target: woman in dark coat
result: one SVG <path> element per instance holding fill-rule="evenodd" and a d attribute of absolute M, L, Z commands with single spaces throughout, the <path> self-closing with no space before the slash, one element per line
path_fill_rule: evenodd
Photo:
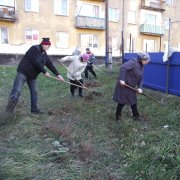
<path fill-rule="evenodd" d="M 139 120 L 139 113 L 137 109 L 137 99 L 136 92 L 126 87 L 125 84 L 132 86 L 133 88 L 137 88 L 137 92 L 140 93 L 142 93 L 142 87 L 143 81 L 142 83 L 143 69 L 144 65 L 148 64 L 150 60 L 150 57 L 148 53 L 139 53 L 136 60 L 130 60 L 125 63 L 121 65 L 119 75 L 118 81 L 116 85 L 113 97 L 113 100 L 118 103 L 116 111 L 116 119 L 117 121 L 120 120 L 121 116 L 121 112 L 125 104 L 126 105 L 130 105 L 132 110 L 133 118 L 135 120 Z"/>

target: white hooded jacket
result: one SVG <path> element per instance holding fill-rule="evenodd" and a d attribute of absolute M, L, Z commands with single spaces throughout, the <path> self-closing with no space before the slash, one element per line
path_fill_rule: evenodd
<path fill-rule="evenodd" d="M 73 80 L 78 80 L 82 79 L 81 73 L 82 75 L 82 73 L 85 69 L 87 65 L 87 62 L 81 62 L 80 57 L 81 56 L 75 55 L 73 56 L 66 56 L 62 58 L 61 59 L 62 62 L 67 61 L 71 61 L 71 62 L 68 68 L 67 75 L 68 79 Z"/>

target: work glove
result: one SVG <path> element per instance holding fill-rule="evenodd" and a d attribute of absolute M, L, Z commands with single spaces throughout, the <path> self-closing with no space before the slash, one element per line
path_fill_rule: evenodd
<path fill-rule="evenodd" d="M 143 90 L 139 88 L 138 87 L 137 92 L 140 94 L 144 93 L 143 92 Z"/>
<path fill-rule="evenodd" d="M 121 80 L 119 81 L 121 85 L 125 85 L 125 81 Z"/>
<path fill-rule="evenodd" d="M 64 78 L 60 75 L 57 76 L 57 77 L 60 81 L 64 81 Z"/>
<path fill-rule="evenodd" d="M 46 77 L 50 77 L 51 75 L 47 72 L 44 74 Z"/>

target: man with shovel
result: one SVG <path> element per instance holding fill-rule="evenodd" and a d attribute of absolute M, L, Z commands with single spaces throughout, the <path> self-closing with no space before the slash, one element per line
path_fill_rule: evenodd
<path fill-rule="evenodd" d="M 53 64 L 49 58 L 46 52 L 50 47 L 51 45 L 51 41 L 50 43 L 49 38 L 43 38 L 41 44 L 32 46 L 26 53 L 25 55 L 20 62 L 17 69 L 17 73 L 9 99 L 6 109 L 6 114 L 13 114 L 14 110 L 19 99 L 21 90 L 25 82 L 27 82 L 30 91 L 31 101 L 31 113 L 38 114 L 42 113 L 39 108 L 38 110 L 37 104 L 37 89 L 36 80 L 37 76 L 41 73 L 46 77 L 50 77 L 50 75 L 44 67 L 45 66 L 55 74 L 60 81 L 64 81 L 63 77 L 62 77 Z"/>
<path fill-rule="evenodd" d="M 78 92 L 80 97 L 84 97 L 83 93 L 82 92 L 83 82 L 81 74 L 85 69 L 87 64 L 88 58 L 89 60 L 89 55 L 87 54 L 86 53 L 81 55 L 81 54 L 80 50 L 76 49 L 72 54 L 74 55 L 70 56 L 66 56 L 62 58 L 59 60 L 61 63 L 65 61 L 72 61 L 67 69 L 67 76 L 71 84 L 70 87 L 70 92 L 73 98 L 75 94 L 75 92 L 76 87 L 78 86 Z M 74 85 L 78 85 L 76 86 Z"/>
<path fill-rule="evenodd" d="M 150 60 L 150 57 L 148 53 L 145 52 L 137 54 L 137 59 L 135 60 L 130 60 L 125 63 L 121 65 L 119 75 L 118 82 L 117 82 L 113 96 L 113 100 L 118 103 L 116 110 L 116 120 L 118 123 L 121 118 L 121 112 L 124 106 L 126 105 L 130 105 L 131 107 L 132 113 L 133 115 L 133 119 L 137 121 L 141 121 L 141 119 L 139 113 L 137 109 L 137 98 L 136 93 L 143 93 L 142 89 L 143 83 L 142 79 L 143 75 L 143 71 L 144 65 L 148 64 Z M 127 88 L 130 87 L 136 88 L 137 91 L 132 90 L 132 88 Z"/>

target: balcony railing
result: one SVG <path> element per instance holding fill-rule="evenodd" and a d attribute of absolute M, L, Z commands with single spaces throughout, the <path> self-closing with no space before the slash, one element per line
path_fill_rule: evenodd
<path fill-rule="evenodd" d="M 15 15 L 15 7 L 10 6 L 6 6 L 0 5 L 0 21 L 9 21 L 14 22 L 16 20 Z"/>
<path fill-rule="evenodd" d="M 75 23 L 76 28 L 89 29 L 105 30 L 105 19 L 103 18 L 87 17 L 85 16 L 77 16 L 76 19 L 76 25 Z"/>
<path fill-rule="evenodd" d="M 162 0 L 152 0 L 154 1 L 150 0 L 141 0 L 141 8 L 144 9 L 158 11 L 162 12 L 165 11 L 164 6 L 164 4 Z"/>
<path fill-rule="evenodd" d="M 147 34 L 160 36 L 164 35 L 164 27 L 163 26 L 159 26 L 146 24 L 142 24 L 140 28 L 140 33 L 143 34 Z"/>

